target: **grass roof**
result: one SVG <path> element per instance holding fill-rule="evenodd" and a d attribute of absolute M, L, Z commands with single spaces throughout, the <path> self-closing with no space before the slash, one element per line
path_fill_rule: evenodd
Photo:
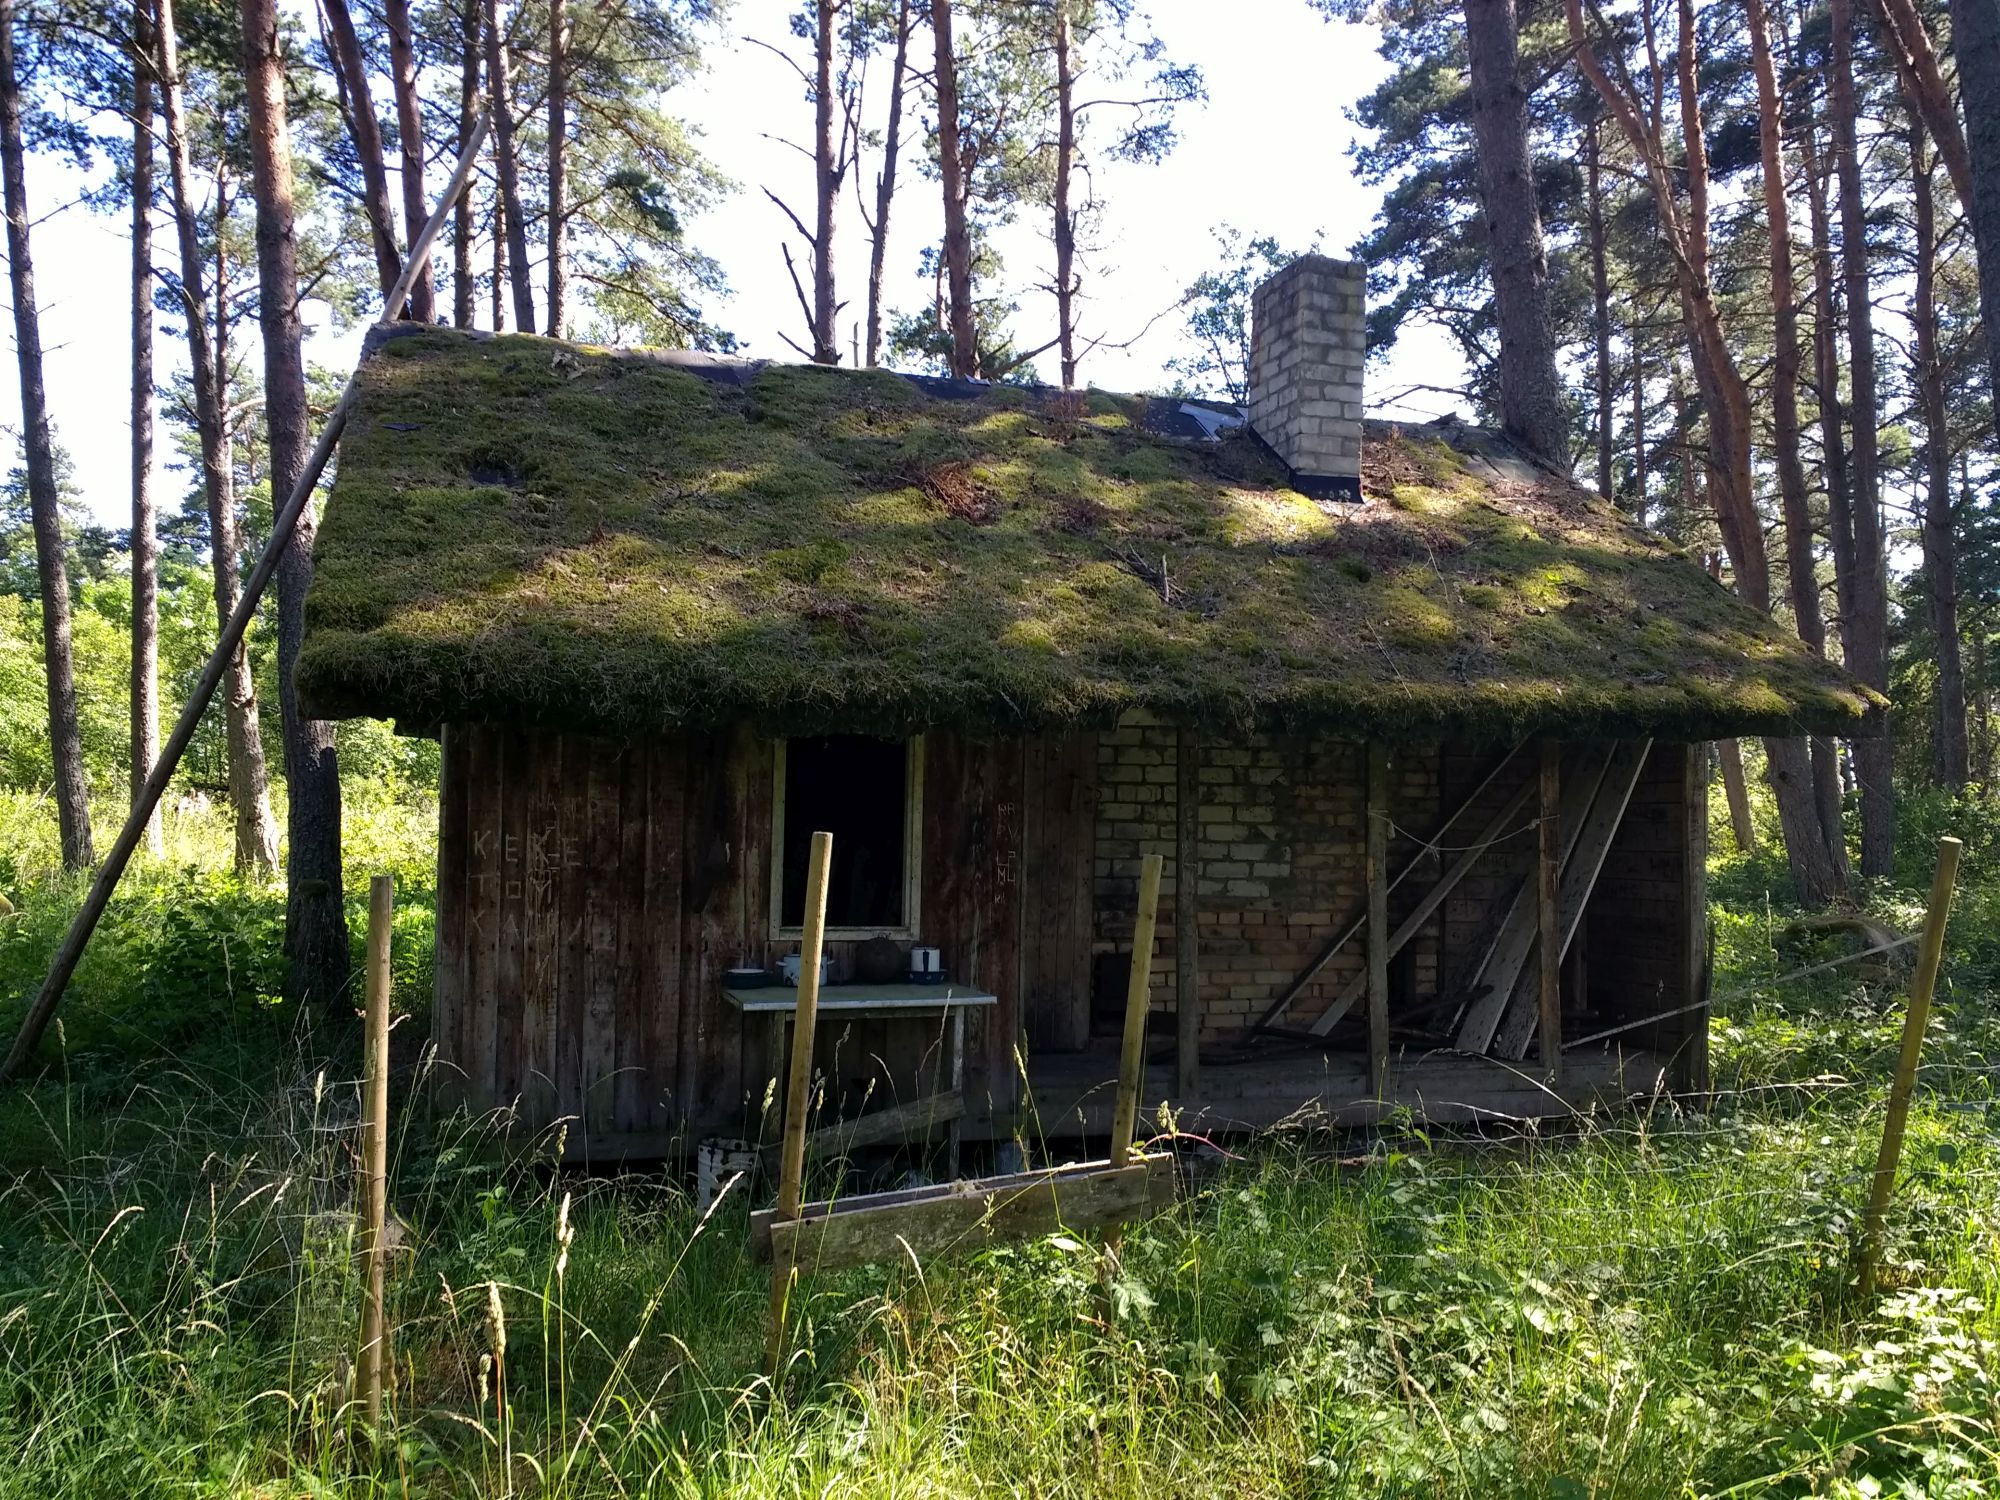
<path fill-rule="evenodd" d="M 1672 738 L 1863 728 L 1879 706 L 1864 689 L 1604 504 L 1560 478 L 1479 457 L 1476 445 L 1370 427 L 1361 507 L 1318 502 L 1289 489 L 1283 467 L 1246 432 L 1199 444 L 1152 431 L 1147 399 L 1003 387 L 953 392 L 884 372 L 694 363 L 510 337 L 427 330 L 388 339 L 369 357 L 319 537 L 299 686 L 317 714 L 391 716 L 410 724 L 515 721 L 623 735 L 747 720 L 768 732 L 1004 730 L 1106 722 L 1130 707 L 1209 727 L 1274 726 L 1382 736 L 1647 733 Z"/>

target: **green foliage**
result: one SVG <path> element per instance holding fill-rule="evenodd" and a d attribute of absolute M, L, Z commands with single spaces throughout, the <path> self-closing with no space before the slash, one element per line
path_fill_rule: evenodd
<path fill-rule="evenodd" d="M 388 714 L 407 724 L 517 720 L 627 734 L 749 720 L 762 728 L 1045 725 L 1105 720 L 1141 704 L 1199 722 L 1505 734 L 1524 724 L 1593 734 L 1614 725 L 1694 738 L 1709 730 L 1848 723 L 1867 706 L 1843 678 L 1603 505 L 1561 485 L 1492 484 L 1446 443 L 1372 431 L 1363 479 L 1379 502 L 1348 515 L 1291 491 L 1267 454 L 1245 438 L 1192 447 L 1149 436 L 1144 400 L 1096 395 L 1076 414 L 1034 391 L 1004 388 L 953 401 L 886 373 L 769 366 L 727 383 L 653 360 L 518 338 L 477 341 L 434 330 L 391 339 L 371 362 L 319 539 L 300 689 L 321 714 Z M 1467 602 L 1465 584 L 1500 590 Z"/>

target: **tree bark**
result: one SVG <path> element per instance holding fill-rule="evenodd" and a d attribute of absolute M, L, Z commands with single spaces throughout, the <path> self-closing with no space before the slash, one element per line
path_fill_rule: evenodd
<path fill-rule="evenodd" d="M 350 134 L 363 176 L 363 206 L 368 222 L 381 291 L 386 295 L 400 276 L 402 261 L 393 205 L 387 179 L 379 119 L 375 112 L 366 62 L 346 0 L 319 0 L 329 28 L 332 54 Z"/>
<path fill-rule="evenodd" d="M 1055 0 L 1054 60 L 1056 68 L 1058 125 L 1056 162 L 1053 189 L 1053 232 L 1061 387 L 1074 388 L 1077 368 L 1075 316 L 1077 285 L 1075 270 L 1076 220 L 1070 202 L 1076 152 L 1074 43 L 1068 0 Z"/>
<path fill-rule="evenodd" d="M 834 68 L 836 0 L 816 0 L 817 35 L 815 48 L 814 125 L 815 214 L 813 237 L 811 332 L 813 362 L 831 366 L 840 362 L 835 325 L 836 303 L 834 244 L 835 215 L 841 172 L 836 157 L 834 126 L 836 86 Z"/>
<path fill-rule="evenodd" d="M 938 108 L 938 145 L 945 228 L 943 254 L 948 290 L 949 329 L 951 334 L 950 374 L 962 378 L 976 378 L 980 372 L 972 296 L 971 243 L 968 215 L 968 188 L 961 154 L 959 112 L 950 0 L 930 0 L 935 52 L 934 84 Z"/>
<path fill-rule="evenodd" d="M 550 337 L 565 338 L 567 312 L 566 187 L 568 31 L 567 0 L 550 0 L 548 115 L 548 133 L 547 326 Z"/>
<path fill-rule="evenodd" d="M 1969 776 L 1965 691 L 1959 628 L 1947 382 L 1940 344 L 1936 288 L 1937 242 L 1931 161 L 1928 156 L 1925 130 L 1919 121 L 1911 126 L 1912 197 L 1916 256 L 1912 316 L 1915 339 L 1916 387 L 1924 435 L 1922 458 L 1926 482 L 1922 534 L 1937 671 L 1932 767 L 1938 783 L 1955 791 L 1964 788 Z"/>
<path fill-rule="evenodd" d="M 1646 384 L 1642 326 L 1635 296 L 1633 310 L 1633 320 L 1628 332 L 1632 388 L 1632 414 L 1634 453 L 1634 485 L 1633 508 L 1634 518 L 1641 527 L 1648 525 L 1649 495 L 1649 465 L 1647 417 L 1645 394 Z"/>
<path fill-rule="evenodd" d="M 408 0 L 384 0 L 383 16 L 389 40 L 392 81 L 398 125 L 400 172 L 406 247 L 411 246 L 429 218 L 430 210 L 424 179 L 424 137 L 412 24 Z M 408 317 L 428 324 L 436 319 L 436 302 L 432 267 L 427 260 L 411 289 Z"/>
<path fill-rule="evenodd" d="M 2000 413 L 2000 0 L 1951 0 L 1952 42 L 1965 125 L 1971 193 L 1966 205 L 1977 253 L 1981 314 L 1988 360 L 1993 412 Z"/>
<path fill-rule="evenodd" d="M 1592 275 L 1595 395 L 1596 480 L 1600 496 L 1609 501 L 1614 493 L 1614 430 L 1612 406 L 1614 395 L 1609 275 L 1601 180 L 1601 122 L 1593 120 L 1588 128 L 1586 150 L 1587 231 Z"/>
<path fill-rule="evenodd" d="M 1851 404 L 1852 516 L 1855 562 L 1853 616 L 1847 639 L 1847 665 L 1864 683 L 1887 693 L 1887 575 L 1879 493 L 1878 418 L 1874 338 L 1866 224 L 1856 124 L 1857 110 L 1852 50 L 1854 18 L 1850 0 L 1832 0 L 1829 93 L 1836 168 L 1840 188 L 1841 264 L 1846 300 Z M 1861 796 L 1861 871 L 1869 877 L 1893 874 L 1895 815 L 1891 741 L 1885 734 L 1855 741 L 1852 754 Z"/>
<path fill-rule="evenodd" d="M 1732 738 L 1717 742 L 1718 757 L 1730 822 L 1733 842 L 1740 853 L 1755 853 L 1757 843 L 1748 795 L 1747 780 L 1739 741 Z"/>
<path fill-rule="evenodd" d="M 232 458 L 226 420 L 227 334 L 227 292 L 220 239 L 214 303 L 216 322 L 212 333 L 184 123 L 174 0 L 157 0 L 160 90 L 179 262 L 184 317 L 187 328 L 204 492 L 210 530 L 210 560 L 219 633 L 235 610 L 240 594 Z M 227 665 L 223 687 L 228 786 L 234 818 L 234 863 L 239 871 L 261 875 L 276 870 L 280 837 L 271 808 L 256 692 L 246 648 L 241 643 Z M 226 218 L 225 184 L 218 173 L 217 215 Z"/>
<path fill-rule="evenodd" d="M 455 328 L 472 329 L 475 319 L 477 286 L 473 268 L 475 233 L 475 182 L 469 181 L 453 207 L 453 321 Z M 481 0 L 462 0 L 460 48 L 461 69 L 457 147 L 461 156 L 476 124 L 480 89 L 483 9 Z"/>
<path fill-rule="evenodd" d="M 308 505 L 277 565 L 279 686 L 289 792 L 287 947 L 291 994 L 298 1002 L 332 1006 L 346 987 L 349 956 L 341 871 L 341 802 L 333 725 L 304 717 L 297 700 L 296 675 L 317 519 Z M 287 495 L 301 480 L 310 444 L 296 261 L 292 167 L 275 0 L 242 0 L 241 10 L 255 202 L 266 405 L 272 493 Z"/>
<path fill-rule="evenodd" d="M 1972 177 L 1965 136 L 1927 29 L 1912 0 L 1866 0 L 1880 33 L 1882 44 L 1894 64 L 1906 103 L 1922 122 L 1943 159 L 1958 199 L 1969 209 L 1971 203 Z"/>
<path fill-rule="evenodd" d="M 1556 363 L 1546 258 L 1528 135 L 1527 96 L 1519 77 L 1518 30 L 1514 0 L 1463 0 L 1473 122 L 1498 326 L 1501 417 L 1505 430 L 1531 452 L 1567 472 L 1571 464 L 1568 416 Z"/>
<path fill-rule="evenodd" d="M 882 289 L 890 220 L 897 175 L 903 111 L 907 86 L 909 37 L 912 29 L 910 0 L 899 0 L 895 49 L 883 145 L 883 160 L 876 187 L 876 210 L 871 232 L 866 328 L 866 364 L 871 367 L 879 365 L 882 330 Z"/>
<path fill-rule="evenodd" d="M 152 227 L 154 200 L 152 29 L 147 0 L 136 0 L 133 9 L 133 153 L 130 185 L 132 202 L 131 343 L 131 513 L 130 546 L 132 598 L 130 709 L 130 797 L 135 807 L 159 751 L 158 641 L 158 559 L 156 510 L 151 488 L 154 426 L 153 300 Z M 144 841 L 155 857 L 163 852 L 162 821 L 156 804 L 148 818 Z"/>
<path fill-rule="evenodd" d="M 504 223 L 505 250 L 516 326 L 521 333 L 534 333 L 536 322 L 511 109 L 509 102 L 509 50 L 501 22 L 498 0 L 485 0 L 485 49 L 500 215 Z M 496 249 L 496 265 L 502 252 Z"/>
<path fill-rule="evenodd" d="M 18 10 L 14 0 L 0 0 L 0 170 L 4 170 L 4 199 L 23 423 L 22 437 L 41 598 L 46 691 L 63 866 L 79 871 L 95 863 L 72 658 L 71 611 L 52 434 L 43 380 L 43 355 L 31 254 L 21 99 L 13 36 Z"/>

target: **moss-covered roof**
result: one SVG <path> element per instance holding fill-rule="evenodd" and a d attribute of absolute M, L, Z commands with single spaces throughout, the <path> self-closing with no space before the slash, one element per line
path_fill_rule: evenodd
<path fill-rule="evenodd" d="M 1468 428 L 1447 439 L 1370 427 L 1361 507 L 1318 502 L 1288 488 L 1284 468 L 1245 431 L 1205 443 L 1161 434 L 1159 401 L 1011 388 L 955 388 L 879 372 L 715 363 L 426 329 L 383 341 L 367 360 L 319 538 L 299 685 L 317 714 L 389 716 L 418 727 L 454 720 L 517 721 L 621 734 L 747 720 L 771 732 L 1029 728 L 1107 721 L 1130 707 L 1213 727 L 1256 724 L 1382 735 L 1648 732 L 1665 737 L 1862 728 L 1875 712 L 1867 692 L 1616 512 L 1560 478 L 1500 459 Z"/>

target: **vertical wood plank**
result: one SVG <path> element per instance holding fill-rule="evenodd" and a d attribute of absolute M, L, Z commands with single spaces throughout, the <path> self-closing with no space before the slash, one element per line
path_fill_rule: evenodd
<path fill-rule="evenodd" d="M 1095 933 L 1095 856 L 1096 816 L 1099 793 L 1096 733 L 1069 736 L 1070 761 L 1065 782 L 1064 886 L 1070 897 L 1063 942 L 1072 1015 L 1072 1035 L 1079 1050 L 1088 1044 L 1091 1022 L 1092 975 Z"/>
<path fill-rule="evenodd" d="M 1703 747 L 1697 743 L 1677 747 L 1681 756 L 1681 784 L 1682 984 L 1681 1004 L 1703 1003 L 1703 1008 L 1685 1018 L 1684 1087 L 1705 1094 L 1710 1088 L 1710 1017 L 1707 1007 L 1711 990 L 1709 964 L 1706 868 L 1708 853 L 1708 781 L 1704 771 Z M 1675 747 L 1655 745 L 1655 753 L 1671 754 Z"/>
<path fill-rule="evenodd" d="M 1560 972 L 1562 949 L 1559 885 L 1561 870 L 1559 815 L 1561 790 L 1559 742 L 1545 738 L 1540 745 L 1536 886 L 1537 999 L 1540 1053 L 1545 1071 L 1551 1081 L 1559 1081 L 1561 1070 L 1561 1005 Z"/>
<path fill-rule="evenodd" d="M 648 966 L 646 1016 L 646 1129 L 669 1130 L 682 1118 L 685 1103 L 679 1089 L 679 1065 L 684 997 L 681 986 L 681 944 L 682 922 L 681 865 L 684 846 L 685 739 L 676 734 L 654 743 L 648 756 L 647 849 L 645 916 Z"/>
<path fill-rule="evenodd" d="M 584 1041 L 586 1026 L 589 957 L 586 909 L 591 873 L 585 865 L 588 771 L 591 742 L 579 736 L 565 734 L 550 749 L 556 768 L 559 869 L 557 884 L 558 934 L 558 985 L 552 1055 L 557 1114 L 574 1117 L 581 1126 L 584 1101 Z"/>
<path fill-rule="evenodd" d="M 729 735 L 700 735 L 690 741 L 687 810 L 687 841 L 683 876 L 687 905 L 686 951 L 683 971 L 684 1027 L 691 1019 L 694 1031 L 683 1035 L 683 1081 L 695 1135 L 757 1130 L 759 1121 L 743 1117 L 737 1023 L 721 993 L 720 975 L 733 960 L 729 953 L 740 915 L 736 902 L 736 868 L 740 853 L 732 843 L 738 827 L 737 801 L 741 767 L 733 765 Z"/>
<path fill-rule="evenodd" d="M 504 1107 L 516 1106 L 522 1087 L 522 991 L 526 906 L 526 867 L 527 791 L 534 747 L 528 733 L 517 729 L 504 732 L 500 754 L 501 914 L 495 991 L 495 1102 Z"/>
<path fill-rule="evenodd" d="M 618 1132 L 642 1129 L 646 1119 L 645 1084 L 650 1049 L 647 1010 L 650 1004 L 645 947 L 648 833 L 648 752 L 642 744 L 624 746 L 618 757 L 618 852 L 616 876 L 615 1072 L 612 1090 L 612 1120 Z"/>
<path fill-rule="evenodd" d="M 544 1125 L 563 1112 L 556 1084 L 556 1051 L 561 999 L 561 956 L 564 937 L 561 894 L 562 816 L 561 744 L 559 735 L 536 735 L 533 745 L 534 764 L 529 783 L 530 810 L 526 850 L 523 1024 L 523 1109 L 531 1124 Z"/>
<path fill-rule="evenodd" d="M 1387 847 L 1391 817 L 1389 794 L 1389 758 L 1386 745 L 1372 739 L 1367 745 L 1366 834 L 1365 838 L 1366 932 L 1369 1069 L 1371 1087 L 1378 1098 L 1387 1098 L 1389 1085 L 1388 951 L 1389 947 Z"/>
<path fill-rule="evenodd" d="M 467 729 L 467 827 L 468 831 L 466 1003 L 456 1059 L 467 1098 L 476 1110 L 495 1106 L 494 1072 L 497 1011 L 500 1003 L 498 963 L 502 893 L 500 805 L 501 749 L 499 732 L 482 726 Z"/>
<path fill-rule="evenodd" d="M 466 924 L 471 897 L 467 871 L 468 814 L 467 731 L 462 726 L 446 725 L 441 729 L 438 855 L 435 898 L 436 950 L 434 960 L 433 1037 L 442 1065 L 437 1073 L 441 1095 L 447 1104 L 462 1102 L 466 1091 L 455 1070 L 462 1047 L 466 999 Z"/>
<path fill-rule="evenodd" d="M 1198 745 L 1193 731 L 1182 727 L 1176 738 L 1176 893 L 1175 902 L 1177 1045 L 1176 1094 L 1184 1104 L 1200 1096 L 1199 1050 L 1202 1021 L 1199 968 L 1198 889 Z"/>
<path fill-rule="evenodd" d="M 609 743 L 589 741 L 586 829 L 584 843 L 587 874 L 585 927 L 588 977 L 582 1042 L 583 1119 L 592 1134 L 610 1130 L 613 1120 L 613 1079 L 617 1058 L 617 931 L 619 835 L 620 752 Z"/>

